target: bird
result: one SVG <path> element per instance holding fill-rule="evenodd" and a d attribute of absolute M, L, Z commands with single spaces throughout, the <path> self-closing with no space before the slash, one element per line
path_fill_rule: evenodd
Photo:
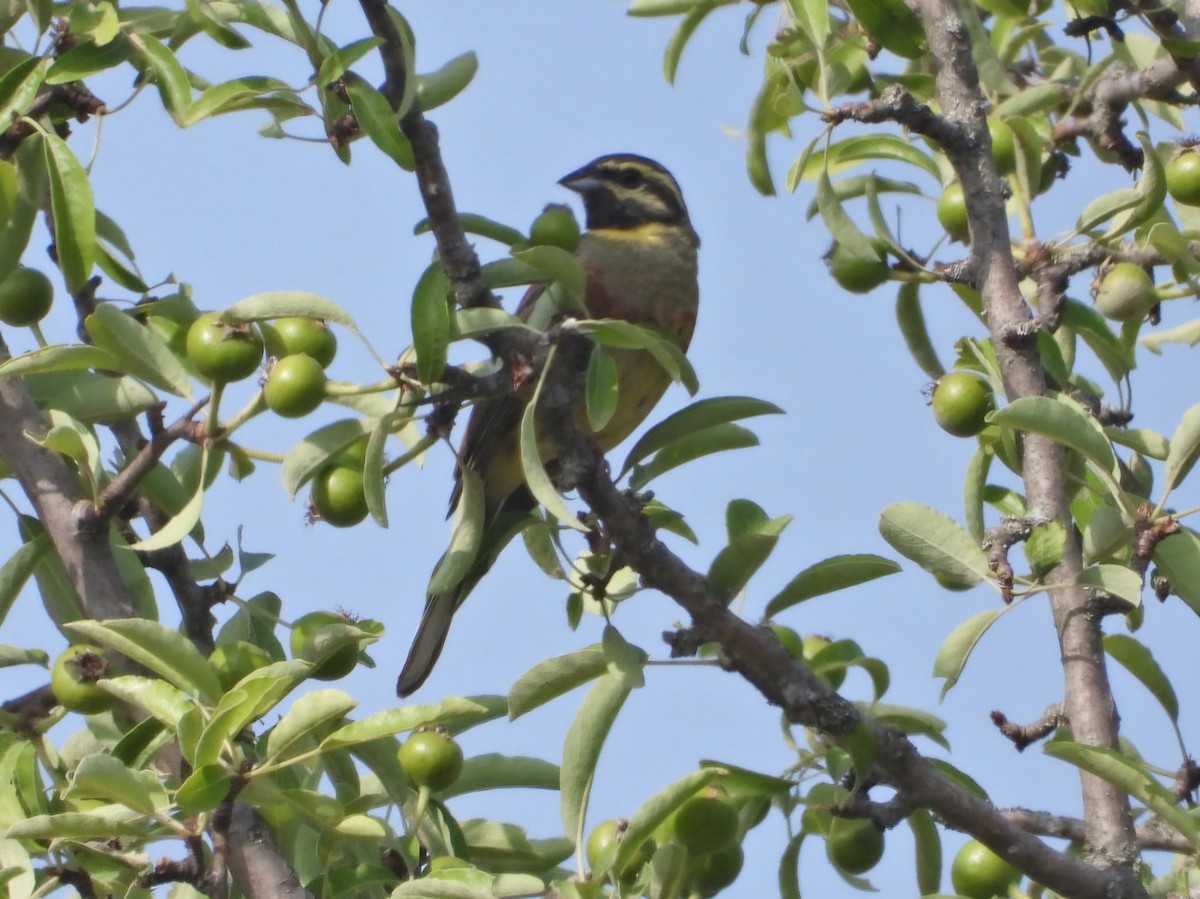
<path fill-rule="evenodd" d="M 698 274 L 699 238 L 692 224 L 677 180 L 662 164 L 639 154 L 620 153 L 603 155 L 561 178 L 557 183 L 581 196 L 586 226 L 574 253 L 585 275 L 585 304 L 589 317 L 617 319 L 655 326 L 677 338 L 681 350 L 687 350 L 695 327 L 699 301 Z M 476 403 L 463 435 L 449 509 L 454 512 L 462 493 L 462 466 L 478 472 L 483 486 L 485 535 L 472 568 L 453 589 L 427 596 L 425 608 L 396 686 L 399 697 L 409 696 L 425 682 L 441 653 L 454 614 L 502 549 L 528 522 L 537 503 L 525 484 L 519 453 L 519 425 L 529 396 L 513 393 Z M 668 388 L 672 378 L 647 351 L 609 350 L 616 364 L 618 391 L 617 408 L 603 428 L 592 434 L 582 413 L 576 419 L 603 452 L 611 450 L 637 428 Z M 545 286 L 532 285 L 516 309 L 517 317 L 528 321 Z M 538 441 L 545 464 L 552 464 L 554 449 Z"/>

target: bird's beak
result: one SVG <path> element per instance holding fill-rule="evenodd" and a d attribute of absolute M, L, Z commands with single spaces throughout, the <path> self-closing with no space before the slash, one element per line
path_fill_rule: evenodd
<path fill-rule="evenodd" d="M 600 187 L 602 182 L 594 175 L 589 165 L 576 170 L 560 179 L 557 183 L 577 193 L 583 193 Z"/>

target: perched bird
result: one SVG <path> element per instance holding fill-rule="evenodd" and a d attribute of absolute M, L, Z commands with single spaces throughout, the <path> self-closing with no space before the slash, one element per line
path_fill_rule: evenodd
<path fill-rule="evenodd" d="M 699 243 L 677 182 L 661 164 L 634 154 L 605 155 L 560 179 L 559 184 L 582 195 L 586 228 L 575 254 L 586 276 L 585 303 L 590 316 L 654 325 L 678 337 L 680 347 L 686 351 L 694 329 L 698 307 L 697 254 Z M 472 411 L 459 453 L 460 464 L 478 472 L 483 483 L 486 534 L 472 569 L 453 590 L 430 596 L 396 688 L 399 696 L 408 696 L 424 683 L 441 653 L 453 614 L 505 545 L 527 522 L 536 502 L 526 486 L 519 456 L 519 425 L 528 397 L 508 395 L 479 403 Z M 616 364 L 618 389 L 617 409 L 604 427 L 592 436 L 605 453 L 621 442 L 642 422 L 670 384 L 670 376 L 648 352 L 637 350 L 610 350 Z M 544 289 L 537 284 L 525 294 L 515 314 L 527 321 Z M 456 471 L 456 486 L 451 499 L 452 513 L 462 492 L 461 472 Z M 546 463 L 553 462 L 553 448 L 539 444 Z M 587 430 L 586 416 L 579 415 L 580 426 Z"/>

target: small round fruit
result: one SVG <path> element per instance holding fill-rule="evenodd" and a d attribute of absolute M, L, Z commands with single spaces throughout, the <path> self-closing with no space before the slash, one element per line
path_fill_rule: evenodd
<path fill-rule="evenodd" d="M 1157 301 L 1151 277 L 1142 267 L 1130 262 L 1120 262 L 1111 267 L 1103 277 L 1095 296 L 1095 306 L 1105 317 L 1117 322 L 1136 321 L 1144 318 Z"/>
<path fill-rule="evenodd" d="M 872 869 L 881 859 L 884 848 L 884 838 L 880 829 L 869 819 L 857 819 L 835 818 L 831 823 L 827 837 L 827 854 L 837 867 L 851 874 L 860 875 Z"/>
<path fill-rule="evenodd" d="M 559 204 L 549 204 L 533 222 L 530 229 L 530 244 L 535 246 L 544 245 L 555 246 L 572 253 L 576 248 L 581 236 L 580 228 L 570 207 Z"/>
<path fill-rule="evenodd" d="M 865 294 L 887 281 L 889 277 L 889 269 L 885 261 L 886 255 L 876 246 L 876 260 L 856 257 L 840 245 L 835 245 L 828 259 L 830 273 L 838 285 L 852 293 Z"/>
<path fill-rule="evenodd" d="M 966 201 L 963 189 L 960 183 L 954 182 L 945 188 L 937 203 L 937 219 L 952 239 L 966 243 L 970 238 Z"/>
<path fill-rule="evenodd" d="M 1189 206 L 1200 206 L 1200 152 L 1191 148 L 1180 151 L 1165 164 L 1165 177 L 1167 189 L 1176 202 Z"/>
<path fill-rule="evenodd" d="M 832 641 L 823 635 L 811 635 L 804 638 L 802 643 L 803 659 L 811 665 L 816 655 L 830 645 Z M 818 674 L 834 691 L 840 688 L 845 678 L 845 668 L 833 668 Z"/>
<path fill-rule="evenodd" d="M 272 662 L 271 656 L 262 648 L 248 641 L 238 641 L 218 645 L 210 656 L 209 661 L 217 673 L 218 679 L 223 689 L 229 691 L 246 676 Z"/>
<path fill-rule="evenodd" d="M 96 714 L 112 708 L 116 699 L 95 683 L 107 674 L 108 663 L 102 649 L 93 645 L 81 644 L 71 646 L 56 659 L 51 670 L 51 689 L 59 703 L 67 710 L 84 714 Z"/>
<path fill-rule="evenodd" d="M 28 327 L 40 321 L 50 310 L 53 299 L 53 286 L 49 278 L 38 269 L 18 268 L 0 283 L 0 322 L 15 327 Z"/>
<path fill-rule="evenodd" d="M 986 846 L 975 840 L 971 840 L 961 848 L 954 858 L 951 869 L 951 881 L 956 892 L 969 899 L 992 899 L 997 896 L 1007 897 L 1010 885 L 1016 883 L 1020 876 L 1016 869 Z"/>
<path fill-rule="evenodd" d="M 943 375 L 934 388 L 931 404 L 936 421 L 947 432 L 958 437 L 969 437 L 978 434 L 986 425 L 985 416 L 994 409 L 994 395 L 990 385 L 980 377 L 966 371 L 955 371 Z"/>
<path fill-rule="evenodd" d="M 715 853 L 700 856 L 694 859 L 691 875 L 691 882 L 694 890 L 702 897 L 714 896 L 734 883 L 739 875 L 744 864 L 744 855 L 741 845 L 735 844 Z"/>
<path fill-rule="evenodd" d="M 323 320 L 300 317 L 285 317 L 261 324 L 268 354 L 280 359 L 300 353 L 307 354 L 319 363 L 322 368 L 328 367 L 336 355 L 337 337 Z"/>
<path fill-rule="evenodd" d="M 805 659 L 803 640 L 796 631 L 786 626 L 772 623 L 769 627 L 783 646 L 794 659 L 801 660 Z"/>
<path fill-rule="evenodd" d="M 215 383 L 228 383 L 245 379 L 257 370 L 263 358 L 263 340 L 252 325 L 230 324 L 220 321 L 220 312 L 211 312 L 200 315 L 190 326 L 186 340 L 186 351 L 188 358 L 201 376 Z"/>
<path fill-rule="evenodd" d="M 609 866 L 617 851 L 628 825 L 628 819 L 611 819 L 596 826 L 588 837 L 586 844 L 586 857 L 590 868 L 594 870 Z M 651 858 L 655 848 L 653 840 L 646 840 L 617 874 L 620 879 L 633 878 Z"/>
<path fill-rule="evenodd" d="M 672 815 L 672 827 L 675 838 L 692 853 L 701 854 L 718 852 L 734 844 L 737 838 L 738 816 L 736 808 L 724 790 L 709 787 L 688 799 Z"/>
<path fill-rule="evenodd" d="M 398 761 L 411 782 L 419 787 L 427 787 L 434 792 L 446 789 L 456 781 L 463 768 L 463 753 L 458 744 L 447 734 L 439 730 L 426 730 L 414 733 L 402 744 L 398 752 Z"/>
<path fill-rule="evenodd" d="M 347 446 L 330 458 L 331 465 L 349 468 L 362 471 L 366 460 L 367 447 L 369 440 L 368 436 L 363 436 Z"/>
<path fill-rule="evenodd" d="M 987 123 L 992 145 L 992 153 L 999 174 L 1006 175 L 1013 173 L 1016 168 L 1016 150 L 1014 138 L 1011 127 L 1001 119 L 991 118 Z"/>
<path fill-rule="evenodd" d="M 290 639 L 290 645 L 293 657 L 314 663 L 310 677 L 320 680 L 337 680 L 347 675 L 357 666 L 359 651 L 357 642 L 342 642 L 333 649 L 330 645 L 337 636 L 329 633 L 330 627 L 349 623 L 345 616 L 330 612 L 320 611 L 304 615 L 293 623 Z"/>
<path fill-rule="evenodd" d="M 282 417 L 293 418 L 303 417 L 316 409 L 324 399 L 326 376 L 320 363 L 309 355 L 302 353 L 279 358 L 272 367 L 264 388 L 264 400 L 271 410 Z"/>
<path fill-rule="evenodd" d="M 336 527 L 352 527 L 365 519 L 368 513 L 362 471 L 333 464 L 325 468 L 314 477 L 310 498 L 313 509 L 320 519 Z"/>

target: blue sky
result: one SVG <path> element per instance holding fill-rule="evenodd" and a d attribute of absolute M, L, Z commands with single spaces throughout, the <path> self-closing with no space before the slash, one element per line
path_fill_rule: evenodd
<path fill-rule="evenodd" d="M 576 202 L 556 179 L 599 154 L 625 150 L 658 158 L 678 176 L 701 238 L 701 314 L 690 355 L 706 396 L 746 394 L 777 402 L 788 415 L 752 421 L 763 446 L 694 464 L 657 482 L 658 497 L 686 514 L 702 543 L 673 547 L 701 570 L 724 543 L 723 512 L 728 499 L 748 497 L 772 514 L 796 516 L 771 560 L 750 584 L 741 608 L 751 620 L 795 572 L 834 553 L 873 552 L 896 557 L 875 530 L 879 512 L 888 502 L 920 501 L 961 519 L 962 474 L 974 444 L 944 435 L 925 406 L 926 378 L 907 355 L 894 322 L 894 286 L 861 297 L 840 292 L 819 260 L 829 240 L 819 220 L 805 221 L 812 183 L 790 196 L 761 198 L 745 177 L 743 127 L 759 82 L 770 14 L 753 33 L 749 58 L 738 53 L 744 4 L 711 16 L 686 50 L 674 88 L 661 77 L 662 51 L 674 21 L 629 19 L 616 1 L 403 4 L 417 34 L 418 70 L 428 71 L 467 49 L 479 53 L 478 79 L 459 99 L 433 112 L 460 208 L 525 228 L 546 202 Z M 364 141 L 354 145 L 354 163 L 346 168 L 321 144 L 260 139 L 257 113 L 229 116 L 180 131 L 149 93 L 104 125 L 93 179 L 97 205 L 124 226 L 150 281 L 172 272 L 193 286 L 198 306 L 216 309 L 261 291 L 295 289 L 320 293 L 347 308 L 386 359 L 409 344 L 408 299 L 433 243 L 411 233 L 422 212 L 412 179 Z M 991 791 L 994 802 L 1076 814 L 1079 802 L 1074 771 L 1032 749 L 1016 754 L 987 721 L 992 708 L 1026 722 L 1061 697 L 1057 647 L 1045 598 L 1034 599 L 1004 618 L 984 639 L 958 687 L 940 705 L 931 667 L 938 647 L 958 622 L 999 602 L 994 590 L 948 593 L 907 562 L 903 574 L 793 608 L 780 619 L 798 631 L 853 638 L 891 667 L 892 687 L 885 701 L 928 709 L 948 720 L 954 760 Z M 269 465 L 243 484 L 222 483 L 209 496 L 205 523 L 214 551 L 243 525 L 245 546 L 278 556 L 245 581 L 244 596 L 272 588 L 284 598 L 285 617 L 339 606 L 384 621 L 389 631 L 372 652 L 379 665 L 337 684 L 359 699 L 361 716 L 393 704 L 393 683 L 424 600 L 424 583 L 450 532 L 443 515 L 453 462 L 443 446 L 389 481 L 390 529 L 306 527 L 302 500 L 291 505 Z M 656 790 L 712 758 L 778 774 L 794 759 L 780 739 L 779 717 L 746 683 L 712 668 L 655 666 L 621 715 L 605 749 L 593 796 L 592 821 L 629 814 Z M 566 626 L 564 589 L 542 577 L 514 546 L 460 612 L 439 667 L 415 700 L 503 691 L 533 663 L 599 640 L 602 621 L 589 617 L 574 634 Z M 1179 347 L 1134 372 L 1135 424 L 1169 434 L 1193 399 L 1194 365 Z M 512 724 L 494 723 L 463 736 L 465 750 L 529 754 L 555 761 L 582 694 L 577 692 Z M 213 80 L 253 72 L 302 83 L 310 74 L 300 51 L 252 34 L 257 49 L 240 53 L 185 48 L 181 59 Z M 1180 760 L 1165 715 L 1142 689 L 1118 672 L 1115 676 L 1125 733 L 1151 762 L 1173 768 Z M 1188 675 L 1194 615 L 1180 603 L 1151 601 L 1140 637 L 1181 684 Z M 556 794 L 467 796 L 451 805 L 457 815 L 507 818 L 546 838 L 560 831 Z M 1122 174 L 1084 165 L 1034 210 L 1043 235 L 1067 228 L 1088 198 L 1128 183 Z M 771 896 L 786 832 L 774 812 L 750 837 L 744 878 L 725 896 Z M 684 618 L 672 602 L 649 592 L 622 606 L 614 623 L 658 660 L 667 656 L 658 634 Z M 957 337 L 984 333 L 948 289 L 922 292 L 935 344 L 947 364 Z M 910 841 L 903 825 L 888 836 L 888 853 L 870 877 L 886 896 L 916 895 Z M 63 639 L 37 623 L 39 606 L 31 591 L 3 627 L 2 642 L 59 649 Z M 859 895 L 828 872 L 815 842 L 801 854 L 802 888 L 826 899 Z M 278 452 L 287 448 L 322 418 L 296 423 L 266 420 L 247 430 L 247 443 Z M 344 331 L 334 377 L 374 381 L 379 375 L 368 354 Z M 905 207 L 905 243 L 928 250 L 937 239 L 931 203 Z M 326 30 L 345 43 L 365 32 L 357 5 L 343 1 L 327 11 Z M 776 181 L 820 124 L 800 119 L 795 139 L 771 138 Z M 111 105 L 125 97 L 124 72 L 94 88 Z M 850 674 L 843 694 L 869 700 L 869 684 L 862 672 Z M 1186 299 L 1167 305 L 1164 328 L 1193 317 Z M 66 341 L 74 324 L 62 302 L 48 325 Z M 96 130 L 81 126 L 71 144 L 86 159 Z M 678 386 L 663 400 L 658 416 L 687 402 Z M 7 557 L 18 539 L 12 529 L 0 535 L 0 555 Z M 479 242 L 484 260 L 503 256 L 503 247 Z M 1194 739 L 1196 718 L 1186 707 L 1180 724 Z M 1071 295 L 1086 299 L 1087 275 L 1077 278 Z M 1175 497 L 1180 508 L 1195 504 L 1194 488 Z"/>

